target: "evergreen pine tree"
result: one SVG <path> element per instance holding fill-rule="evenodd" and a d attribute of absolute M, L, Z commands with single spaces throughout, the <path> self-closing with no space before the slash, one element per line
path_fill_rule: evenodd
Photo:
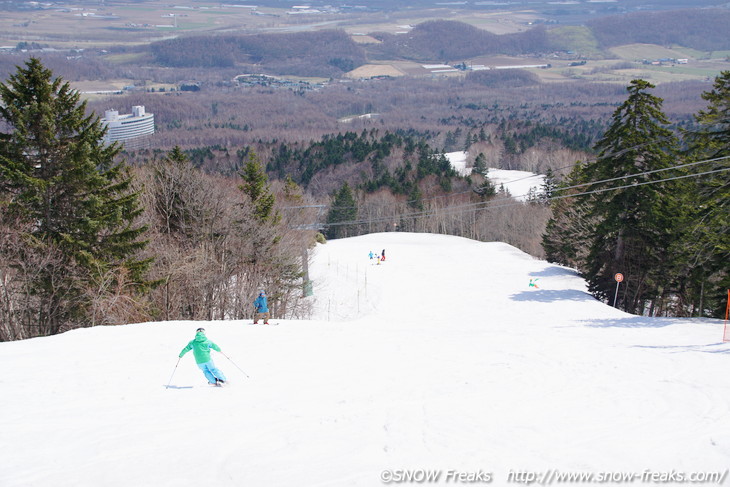
<path fill-rule="evenodd" d="M 250 151 L 241 173 L 244 182 L 241 186 L 241 190 L 249 197 L 254 207 L 254 215 L 261 223 L 265 223 L 277 224 L 281 218 L 279 212 L 275 210 L 275 195 L 271 192 L 266 173 L 258 159 L 257 155 L 252 151 Z"/>
<path fill-rule="evenodd" d="M 482 141 L 483 142 L 488 141 L 488 138 L 485 131 L 483 125 L 480 129 L 478 139 L 478 141 Z"/>
<path fill-rule="evenodd" d="M 589 252 L 584 268 L 590 291 L 600 299 L 612 299 L 615 286 L 614 275 L 620 272 L 625 276 L 618 305 L 627 312 L 642 313 L 645 305 L 663 294 L 670 279 L 671 260 L 669 250 L 677 237 L 676 222 L 681 221 L 677 193 L 677 184 L 670 182 L 655 184 L 642 184 L 663 178 L 667 173 L 646 173 L 673 166 L 679 142 L 667 127 L 668 121 L 661 109 L 662 99 L 645 92 L 655 86 L 643 80 L 633 80 L 628 87 L 629 97 L 614 113 L 610 126 L 595 147 L 598 152 L 598 160 L 586 166 L 587 179 L 598 182 L 588 188 L 596 193 L 589 195 L 588 220 L 594 223 Z"/>
<path fill-rule="evenodd" d="M 703 93 L 702 98 L 708 102 L 707 110 L 701 110 L 696 117 L 697 121 L 702 127 L 696 134 L 697 138 L 695 145 L 707 152 L 707 158 L 718 158 L 730 155 L 730 71 L 724 71 L 715 79 L 712 91 Z"/>
<path fill-rule="evenodd" d="M 545 175 L 542 186 L 541 191 L 541 199 L 543 203 L 548 203 L 552 197 L 556 190 L 558 186 L 558 182 L 553 170 L 550 168 L 548 168 Z"/>
<path fill-rule="evenodd" d="M 53 79 L 51 71 L 45 68 L 38 59 L 32 58 L 0 87 L 0 116 L 10 130 L 0 135 L 0 188 L 8 214 L 33 223 L 26 239 L 33 243 L 26 252 L 59 252 L 61 264 L 68 270 L 61 279 L 52 269 L 40 270 L 29 284 L 29 291 L 41 303 L 35 312 L 27 314 L 28 326 L 36 326 L 39 334 L 55 334 L 62 327 L 89 326 L 89 290 L 99 285 L 97 280 L 108 279 L 110 272 L 123 277 L 124 283 L 116 282 L 132 293 L 148 286 L 144 276 L 150 261 L 134 258 L 147 243 L 141 239 L 146 227 L 134 224 L 141 210 L 127 165 L 114 160 L 120 149 L 117 145 L 105 146 L 103 142 L 104 128 L 97 115 L 85 115 L 86 103 L 79 103 L 80 95 L 60 78 Z"/>
<path fill-rule="evenodd" d="M 284 196 L 287 201 L 292 202 L 300 203 L 303 199 L 302 188 L 292 179 L 290 175 L 287 175 L 285 179 L 284 188 Z"/>
<path fill-rule="evenodd" d="M 690 180 L 692 187 L 688 194 L 690 200 L 688 204 L 692 211 L 683 248 L 686 261 L 685 273 L 692 278 L 694 289 L 688 289 L 699 315 L 704 315 L 706 310 L 718 317 L 723 317 L 727 292 L 730 287 L 730 243 L 727 237 L 730 233 L 730 141 L 730 71 L 724 71 L 715 79 L 712 90 L 701 95 L 709 104 L 695 116 L 700 129 L 687 134 L 690 157 L 696 161 L 711 160 L 706 164 L 701 165 L 702 171 L 717 171 L 711 174 Z"/>
<path fill-rule="evenodd" d="M 556 186 L 551 192 L 552 197 L 554 192 L 559 196 L 550 201 L 552 215 L 547 224 L 542 239 L 542 246 L 548 261 L 579 269 L 583 267 L 588 250 L 589 237 L 593 229 L 587 214 L 588 210 L 587 199 L 569 196 L 581 192 L 581 188 L 574 188 L 586 182 L 585 175 L 585 164 L 577 163 L 564 181 Z"/>
<path fill-rule="evenodd" d="M 327 216 L 327 222 L 328 226 L 326 234 L 328 239 L 342 238 L 355 235 L 357 230 L 357 225 L 349 224 L 342 225 L 341 222 L 350 222 L 356 220 L 358 211 L 353 191 L 346 181 L 339 190 L 335 193 L 333 201 Z"/>
<path fill-rule="evenodd" d="M 487 177 L 488 170 L 487 165 L 486 158 L 483 153 L 480 152 L 475 159 L 473 168 L 472 169 L 472 174 L 478 174 Z"/>
<path fill-rule="evenodd" d="M 484 168 L 480 173 L 483 177 L 483 182 L 477 185 L 473 190 L 479 197 L 483 201 L 493 198 L 497 193 L 497 189 L 493 182 L 489 179 L 488 174 L 488 170 L 485 166 Z"/>
<path fill-rule="evenodd" d="M 408 195 L 408 205 L 409 207 L 419 211 L 424 211 L 423 194 L 419 187 L 417 183 L 413 183 L 412 188 Z"/>

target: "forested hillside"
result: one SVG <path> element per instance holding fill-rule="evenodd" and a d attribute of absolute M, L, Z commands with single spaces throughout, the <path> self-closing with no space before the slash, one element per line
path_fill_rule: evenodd
<path fill-rule="evenodd" d="M 453 187 L 453 180 L 458 176 L 449 161 L 440 153 L 418 138 L 391 133 L 380 134 L 374 130 L 359 133 L 349 132 L 324 137 L 321 141 L 312 143 L 308 147 L 291 149 L 283 144 L 273 153 L 267 168 L 282 179 L 288 175 L 305 188 L 331 187 L 347 181 L 354 186 L 370 192 L 386 188 L 396 195 L 417 195 L 420 191 L 419 185 L 426 177 L 433 176 L 442 190 L 448 193 Z"/>
<path fill-rule="evenodd" d="M 497 35 L 462 22 L 434 20 L 418 24 L 408 34 L 388 34 L 384 33 L 374 34 L 382 43 L 369 48 L 373 56 L 388 59 L 407 59 L 425 62 L 434 61 L 452 62 L 482 55 L 497 54 L 516 55 L 543 52 L 548 48 L 546 31 L 541 25 L 523 33 Z"/>
<path fill-rule="evenodd" d="M 662 12 L 638 12 L 625 15 L 604 17 L 586 23 L 603 47 L 610 47 L 633 43 L 659 44 L 665 46 L 679 45 L 705 51 L 722 50 L 730 49 L 730 37 L 727 26 L 730 25 L 730 11 L 726 9 L 694 9 Z"/>
<path fill-rule="evenodd" d="M 467 80 L 492 88 L 508 88 L 506 87 L 517 88 L 527 86 L 532 86 L 540 84 L 540 78 L 534 73 L 526 70 L 518 69 L 512 69 L 508 70 L 487 70 L 473 71 L 467 74 Z"/>
<path fill-rule="evenodd" d="M 533 123 L 571 125 L 570 120 L 600 123 L 620 101 L 623 89 L 622 85 L 601 83 L 567 83 L 512 87 L 501 81 L 495 86 L 485 86 L 479 74 L 465 79 L 395 79 L 333 84 L 322 90 L 299 93 L 291 90 L 253 87 L 249 88 L 234 87 L 222 90 L 204 83 L 199 92 L 156 93 L 132 92 L 123 101 L 107 100 L 91 101 L 88 106 L 99 114 L 112 105 L 123 110 L 125 106 L 142 105 L 155 114 L 156 130 L 153 147 L 168 150 L 174 146 L 191 147 L 245 145 L 276 139 L 287 141 L 308 141 L 343 131 L 376 128 L 392 131 L 412 130 L 425 135 L 433 146 L 455 151 L 464 147 L 466 132 L 479 129 L 483 124 L 499 124 L 503 120 L 529 120 Z M 665 111 L 675 123 L 688 123 L 701 105 L 699 96 L 705 84 L 696 82 L 662 84 L 656 89 L 665 100 Z M 447 143 L 446 134 L 462 129 L 462 138 Z M 342 123 L 341 118 L 369 113 L 377 114 L 370 118 L 354 119 Z M 505 76 L 511 79 L 522 75 L 511 69 Z M 488 84 L 494 81 L 490 75 L 486 75 Z"/>
<path fill-rule="evenodd" d="M 181 37 L 153 43 L 150 47 L 156 63 L 175 68 L 198 67 L 225 68 L 239 67 L 245 72 L 258 72 L 263 68 L 267 73 L 306 76 L 338 76 L 363 64 L 366 60 L 364 51 L 343 31 L 329 30 L 325 31 L 293 33 L 287 34 L 260 34 L 229 36 L 201 36 Z"/>
<path fill-rule="evenodd" d="M 241 167 L 241 158 L 236 155 L 254 149 L 267 164 L 267 170 L 274 178 L 282 180 L 289 177 L 319 198 L 331 192 L 345 180 L 353 186 L 372 191 L 386 187 L 396 194 L 409 194 L 413 185 L 428 175 L 437 175 L 443 187 L 440 191 L 447 192 L 452 183 L 443 179 L 453 177 L 453 173 L 440 157 L 445 152 L 470 151 L 470 164 L 480 155 L 489 167 L 545 173 L 550 170 L 558 172 L 570 167 L 579 154 L 590 153 L 592 145 L 604 130 L 604 125 L 596 121 L 576 120 L 567 118 L 550 123 L 533 122 L 526 120 L 512 120 L 496 117 L 488 122 L 481 122 L 451 119 L 452 126 L 442 134 L 401 130 L 391 131 L 371 128 L 359 132 L 347 131 L 322 136 L 319 140 L 302 141 L 268 140 L 253 140 L 231 146 L 208 145 L 184 149 L 194 166 L 210 174 L 234 175 Z M 127 155 L 136 165 L 143 165 L 163 152 L 159 150 L 138 150 Z"/>

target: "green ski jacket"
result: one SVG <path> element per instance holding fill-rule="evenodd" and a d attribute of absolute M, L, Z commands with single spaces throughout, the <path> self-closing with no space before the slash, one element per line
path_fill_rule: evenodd
<path fill-rule="evenodd" d="M 192 349 L 197 364 L 208 362 L 211 360 L 210 353 L 211 348 L 219 352 L 221 351 L 220 347 L 207 338 L 204 332 L 197 332 L 196 337 L 183 348 L 179 355 L 180 358 Z"/>

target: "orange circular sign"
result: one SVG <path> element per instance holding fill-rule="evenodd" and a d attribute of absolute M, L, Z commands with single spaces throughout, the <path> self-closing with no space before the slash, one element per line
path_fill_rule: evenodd
<path fill-rule="evenodd" d="M 622 282 L 624 278 L 623 274 L 620 273 L 616 273 L 614 277 L 616 282 Z"/>

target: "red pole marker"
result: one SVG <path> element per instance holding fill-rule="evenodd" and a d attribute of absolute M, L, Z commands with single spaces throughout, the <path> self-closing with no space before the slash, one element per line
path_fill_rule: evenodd
<path fill-rule="evenodd" d="M 617 283 L 614 300 L 613 304 L 614 308 L 616 305 L 617 297 L 618 293 L 619 285 L 623 280 L 624 278 L 623 274 L 620 273 L 616 273 L 614 277 Z"/>

